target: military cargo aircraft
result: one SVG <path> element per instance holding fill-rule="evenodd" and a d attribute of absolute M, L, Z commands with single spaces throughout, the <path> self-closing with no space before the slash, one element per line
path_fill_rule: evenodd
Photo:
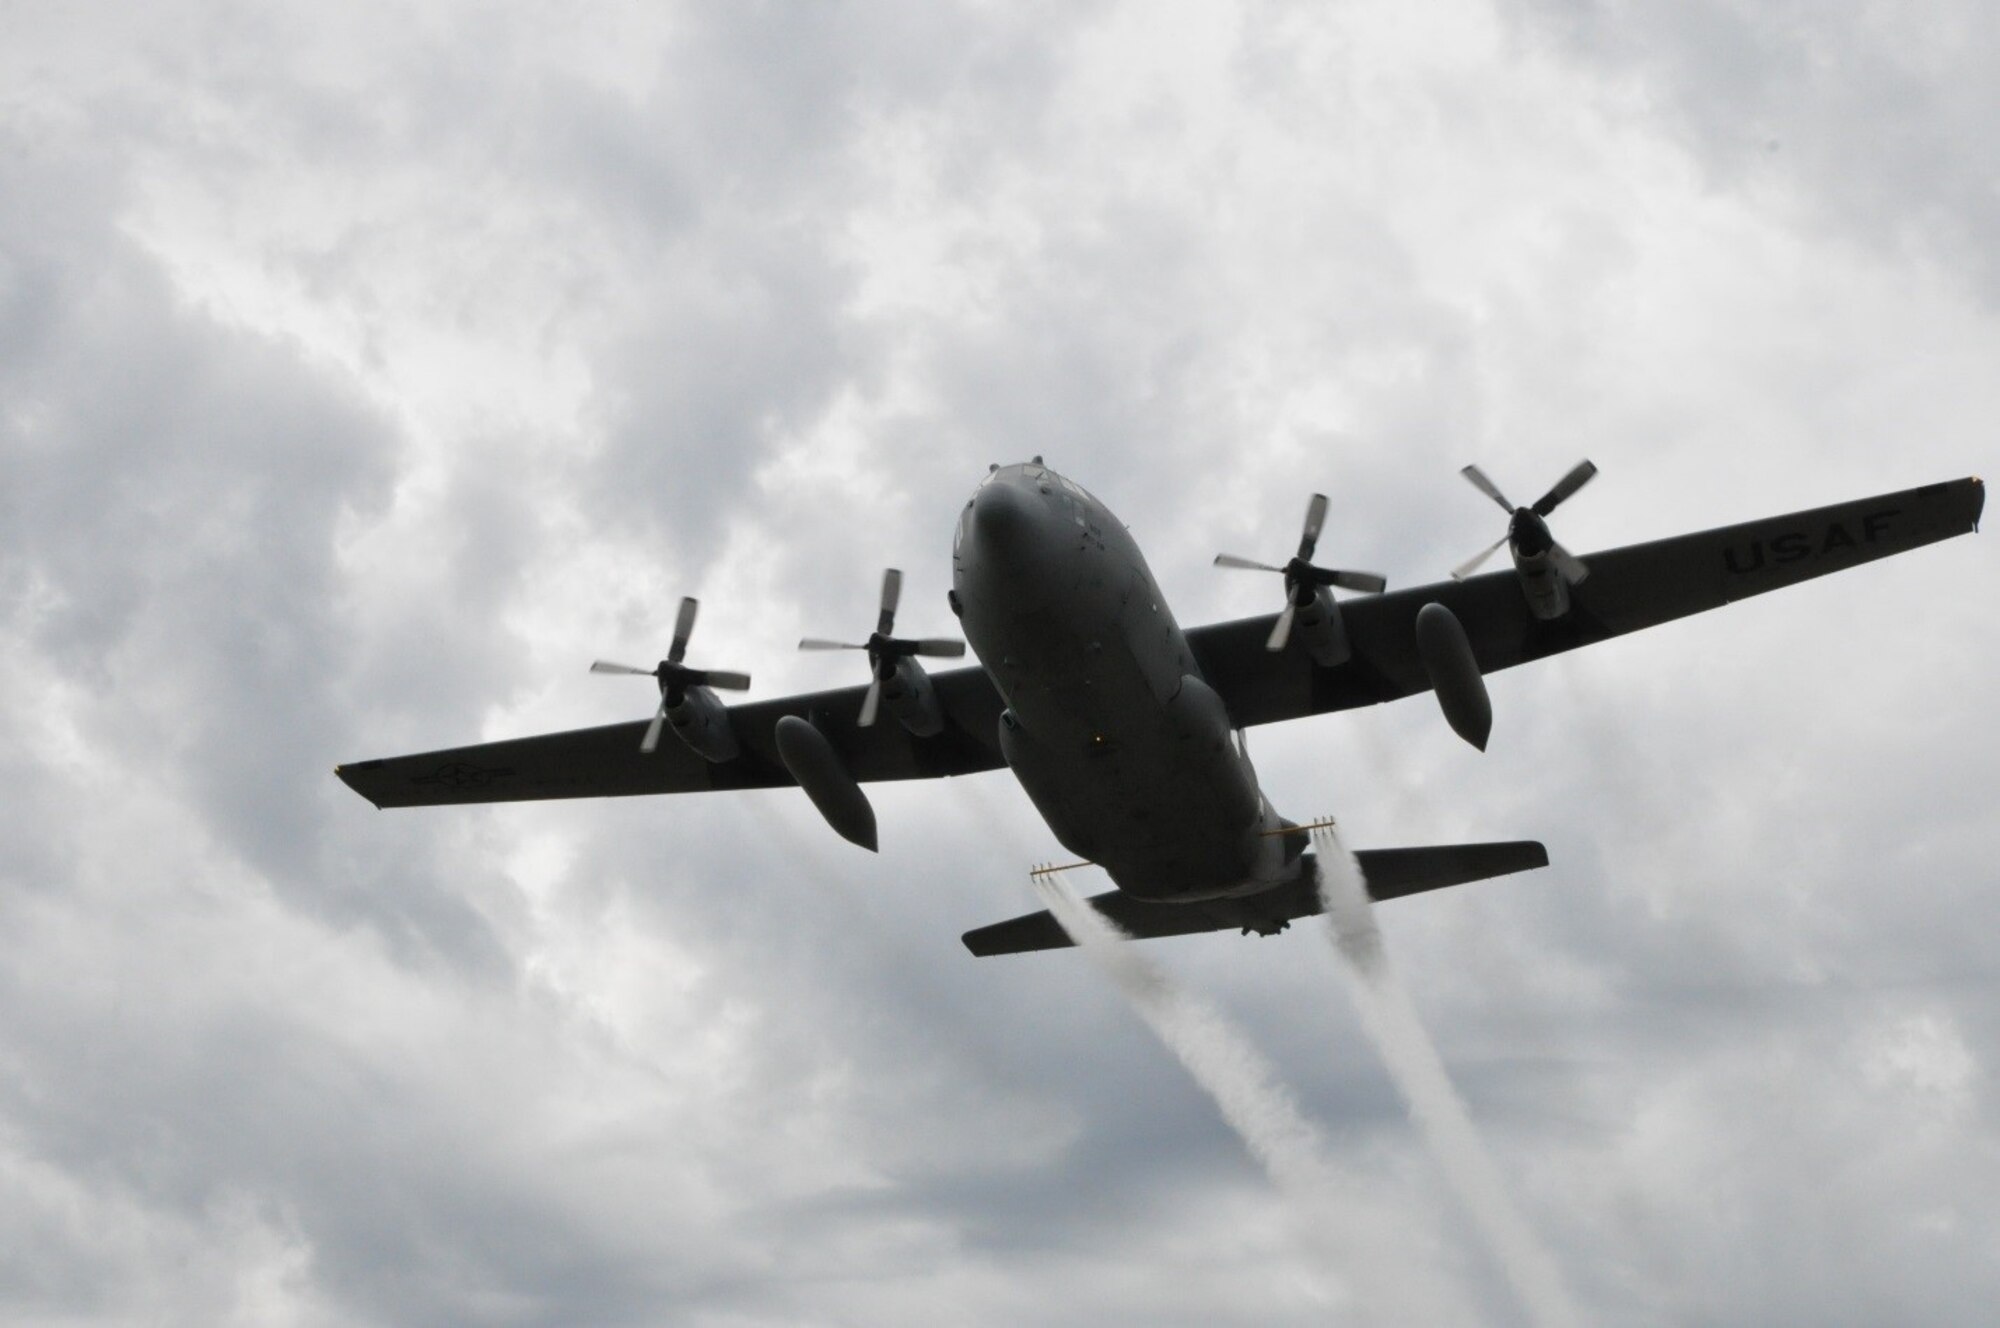
<path fill-rule="evenodd" d="M 1241 737 L 1247 727 L 1433 692 L 1453 730 L 1483 750 L 1492 724 L 1483 675 L 1976 530 L 1985 495 L 1979 478 L 1957 480 L 1576 557 L 1554 540 L 1546 518 L 1596 472 L 1586 460 L 1531 505 L 1516 508 L 1476 466 L 1462 473 L 1510 515 L 1507 534 L 1445 582 L 1386 593 L 1381 577 L 1312 563 L 1328 504 L 1314 494 L 1295 556 L 1282 567 L 1224 554 L 1217 564 L 1281 574 L 1285 601 L 1276 614 L 1182 630 L 1127 529 L 1096 497 L 1036 459 L 991 469 L 958 516 L 949 599 L 979 664 L 929 675 L 917 659 L 962 655 L 960 641 L 894 636 L 901 573 L 885 575 L 876 629 L 865 642 L 801 641 L 802 648 L 865 650 L 872 674 L 867 685 L 726 706 L 716 691 L 747 689 L 748 676 L 684 663 L 697 603 L 683 600 L 668 656 L 652 669 L 598 662 L 595 671 L 653 676 L 661 696 L 653 719 L 339 765 L 337 775 L 378 808 L 800 786 L 837 833 L 873 851 L 877 824 L 862 784 L 1010 769 L 1061 844 L 1106 871 L 1117 887 L 1090 902 L 1132 937 L 1154 937 L 1231 929 L 1270 935 L 1321 909 L 1309 829 L 1279 815 L 1260 786 Z M 1381 900 L 1548 865 L 1541 843 L 1517 841 L 1359 851 L 1370 894 Z M 1071 941 L 1046 911 L 967 931 L 962 940 L 976 956 L 1058 948 Z M 1512 569 L 1472 575 L 1503 544 L 1511 549 Z"/>

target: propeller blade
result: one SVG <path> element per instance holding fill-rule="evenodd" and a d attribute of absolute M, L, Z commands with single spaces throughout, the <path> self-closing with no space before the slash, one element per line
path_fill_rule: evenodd
<path fill-rule="evenodd" d="M 1328 507 L 1328 500 L 1324 494 L 1314 493 L 1310 498 L 1297 555 L 1302 560 L 1310 560 L 1314 551 L 1323 526 Z"/>
<path fill-rule="evenodd" d="M 962 657 L 967 649 L 964 641 L 947 638 L 897 638 L 891 634 L 902 591 L 903 573 L 894 567 L 884 571 L 876 630 L 865 644 L 810 638 L 800 640 L 801 650 L 861 650 L 867 652 L 872 676 L 857 722 L 862 727 L 873 727 L 879 711 L 882 685 L 894 677 L 901 661 L 912 656 L 945 657 Z"/>
<path fill-rule="evenodd" d="M 593 673 L 648 676 L 656 676 L 656 670 L 643 668 L 599 660 L 592 663 L 589 671 Z"/>
<path fill-rule="evenodd" d="M 1471 559 L 1452 571 L 1451 575 L 1454 580 L 1463 580 L 1472 574 L 1491 556 L 1507 543 L 1508 537 L 1504 534 L 1500 539 Z"/>
<path fill-rule="evenodd" d="M 877 632 L 885 636 L 891 633 L 900 598 L 902 577 L 900 569 L 891 568 L 884 571 Z"/>
<path fill-rule="evenodd" d="M 1593 463 L 1586 459 L 1573 468 L 1533 505 L 1533 511 L 1545 518 L 1593 477 L 1598 472 Z"/>
<path fill-rule="evenodd" d="M 1381 593 L 1386 587 L 1386 579 L 1378 574 L 1363 572 L 1310 568 L 1308 578 L 1313 584 L 1329 586 L 1364 593 Z"/>
<path fill-rule="evenodd" d="M 662 727 L 667 715 L 668 704 L 664 696 L 648 727 L 640 745 L 640 751 L 645 754 L 652 754 L 656 749 L 661 735 Z"/>
<path fill-rule="evenodd" d="M 1461 474 L 1479 490 L 1493 500 L 1504 510 L 1511 514 L 1514 508 L 1501 492 L 1477 465 L 1467 465 L 1461 469 Z"/>
<path fill-rule="evenodd" d="M 1385 577 L 1372 573 L 1346 571 L 1335 573 L 1331 584 L 1339 588 L 1361 593 L 1378 594 L 1386 590 L 1387 582 Z"/>
<path fill-rule="evenodd" d="M 1296 609 L 1294 605 L 1288 601 L 1278 617 L 1267 643 L 1267 650 L 1275 653 L 1283 650 L 1288 641 Z"/>
<path fill-rule="evenodd" d="M 699 676 L 698 684 L 722 690 L 743 691 L 748 690 L 752 682 L 748 674 L 731 671 L 703 671 Z"/>
<path fill-rule="evenodd" d="M 1550 557 L 1558 571 L 1569 585 L 1574 586 L 1584 581 L 1589 576 L 1589 569 L 1584 563 L 1559 544 L 1552 544 L 1550 551 Z"/>
<path fill-rule="evenodd" d="M 691 597 L 685 597 L 681 600 L 668 657 L 670 663 L 679 663 L 683 659 L 697 614 L 698 601 Z"/>
<path fill-rule="evenodd" d="M 1218 554 L 1214 561 L 1214 566 L 1236 569 L 1283 573 L 1284 568 L 1229 554 Z"/>

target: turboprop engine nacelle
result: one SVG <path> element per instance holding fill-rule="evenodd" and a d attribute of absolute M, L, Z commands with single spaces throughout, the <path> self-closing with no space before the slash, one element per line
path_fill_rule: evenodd
<path fill-rule="evenodd" d="M 1299 640 L 1309 657 L 1320 667 L 1330 668 L 1346 662 L 1351 656 L 1352 651 L 1337 604 L 1328 587 L 1317 587 L 1306 604 L 1297 608 L 1292 624 L 1291 635 Z"/>
<path fill-rule="evenodd" d="M 1533 617 L 1545 621 L 1559 620 L 1568 613 L 1571 605 L 1570 582 L 1555 552 L 1557 546 L 1545 521 L 1530 509 L 1525 509 L 1515 514 L 1510 524 L 1509 545 L 1518 580 Z"/>
<path fill-rule="evenodd" d="M 729 720 L 727 707 L 709 687 L 689 686 L 678 704 L 669 704 L 665 710 L 666 717 L 676 735 L 690 748 L 711 763 L 722 763 L 735 759 L 739 753 L 739 745 Z"/>
<path fill-rule="evenodd" d="M 1589 576 L 1589 568 L 1555 540 L 1545 519 L 1597 473 L 1594 464 L 1585 459 L 1563 476 L 1549 491 L 1531 505 L 1516 508 L 1476 465 L 1467 465 L 1460 474 L 1510 515 L 1507 535 L 1452 572 L 1453 579 L 1464 580 L 1504 544 L 1508 546 L 1522 592 L 1532 615 L 1543 622 L 1560 619 L 1571 610 L 1571 590 Z"/>
<path fill-rule="evenodd" d="M 882 684 L 881 699 L 912 736 L 923 737 L 934 736 L 943 730 L 944 722 L 942 707 L 931 679 L 924 669 L 910 657 L 897 659 L 892 673 Z"/>

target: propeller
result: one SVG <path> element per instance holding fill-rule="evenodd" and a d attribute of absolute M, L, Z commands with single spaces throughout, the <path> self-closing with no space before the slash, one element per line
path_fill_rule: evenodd
<path fill-rule="evenodd" d="M 1593 463 L 1585 459 L 1569 471 L 1546 493 L 1531 506 L 1516 508 L 1476 465 L 1466 465 L 1460 472 L 1469 482 L 1511 515 L 1508 530 L 1499 540 L 1451 572 L 1453 579 L 1464 580 L 1504 545 L 1512 543 L 1518 557 L 1532 557 L 1546 553 L 1566 582 L 1573 585 L 1584 581 L 1589 568 L 1554 540 L 1544 519 L 1581 488 L 1598 472 Z"/>
<path fill-rule="evenodd" d="M 813 638 L 801 639 L 800 650 L 865 650 L 868 654 L 872 677 L 858 720 L 859 727 L 872 727 L 877 716 L 882 684 L 892 677 L 899 660 L 914 656 L 955 658 L 963 656 L 966 647 L 963 641 L 940 638 L 897 638 L 892 635 L 902 584 L 902 572 L 892 567 L 884 571 L 879 612 L 875 630 L 864 644 Z"/>
<path fill-rule="evenodd" d="M 681 600 L 668 656 L 653 670 L 599 660 L 592 663 L 589 670 L 594 673 L 650 676 L 657 680 L 661 693 L 661 701 L 640 744 L 641 752 L 650 754 L 656 749 L 668 710 L 684 701 L 688 687 L 703 686 L 736 691 L 746 690 L 750 685 L 750 676 L 741 672 L 694 669 L 682 663 L 698 610 L 698 601 L 690 596 Z"/>
<path fill-rule="evenodd" d="M 1340 588 L 1365 593 L 1379 593 L 1386 588 L 1386 579 L 1377 574 L 1321 568 L 1311 562 L 1327 511 L 1328 501 L 1324 494 L 1314 493 L 1310 498 L 1297 554 L 1285 565 L 1277 566 L 1230 554 L 1217 554 L 1213 565 L 1229 568 L 1280 573 L 1285 579 L 1286 603 L 1267 642 L 1267 649 L 1272 652 L 1281 651 L 1287 644 L 1296 612 L 1310 603 L 1317 588 L 1323 586 Z"/>

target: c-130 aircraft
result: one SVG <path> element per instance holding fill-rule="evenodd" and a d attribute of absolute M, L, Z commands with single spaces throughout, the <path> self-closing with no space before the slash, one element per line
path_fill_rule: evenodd
<path fill-rule="evenodd" d="M 962 642 L 893 636 L 901 573 L 886 574 L 877 629 L 864 644 L 806 639 L 801 647 L 865 649 L 872 673 L 868 685 L 728 706 L 715 692 L 748 688 L 748 676 L 683 663 L 697 604 L 683 599 L 668 658 L 651 670 L 597 662 L 594 671 L 654 676 L 662 697 L 651 723 L 633 722 L 340 765 L 336 774 L 377 808 L 799 786 L 843 838 L 874 851 L 877 825 L 862 784 L 1010 768 L 1060 843 L 1108 873 L 1117 888 L 1089 902 L 1130 936 L 1146 938 L 1230 929 L 1269 935 L 1322 908 L 1308 830 L 1276 813 L 1240 741 L 1243 728 L 1433 692 L 1454 732 L 1484 750 L 1492 722 L 1483 675 L 1977 530 L 1984 484 L 1968 478 L 1576 557 L 1554 540 L 1545 519 L 1596 472 L 1585 460 L 1534 504 L 1517 508 L 1474 466 L 1464 476 L 1510 514 L 1507 535 L 1443 582 L 1384 594 L 1382 578 L 1312 564 L 1327 502 L 1314 494 L 1296 555 L 1282 568 L 1224 555 L 1217 564 L 1282 573 L 1286 597 L 1280 613 L 1182 630 L 1134 540 L 1105 504 L 1037 458 L 991 469 L 958 516 L 949 600 L 979 665 L 928 675 L 916 658 L 962 655 Z M 1541 843 L 1520 841 L 1358 851 L 1370 895 L 1378 901 L 1548 865 Z M 974 956 L 1059 948 L 1072 942 L 1045 910 L 971 930 L 962 939 Z M 1504 543 L 1514 567 L 1472 576 Z M 1336 602 L 1332 587 L 1364 593 Z"/>

